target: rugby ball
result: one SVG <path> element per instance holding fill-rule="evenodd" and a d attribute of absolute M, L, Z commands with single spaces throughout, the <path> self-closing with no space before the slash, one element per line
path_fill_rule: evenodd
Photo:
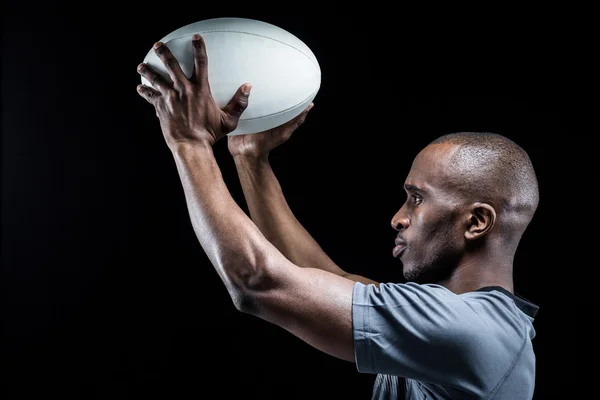
<path fill-rule="evenodd" d="M 194 69 L 192 38 L 193 34 L 200 34 L 205 42 L 208 60 L 209 84 L 213 98 L 221 108 L 226 105 L 241 85 L 247 82 L 253 84 L 248 106 L 241 116 L 236 129 L 228 135 L 251 134 L 267 130 L 279 126 L 299 115 L 315 98 L 320 88 L 321 74 L 319 63 L 310 48 L 296 36 L 278 26 L 257 20 L 241 18 L 213 18 L 189 24 L 174 31 L 160 39 L 170 50 L 179 62 L 184 73 L 189 79 Z M 151 47 L 143 61 L 164 77 L 172 82 L 161 60 Z M 151 83 L 142 77 L 142 83 L 151 87 Z"/>

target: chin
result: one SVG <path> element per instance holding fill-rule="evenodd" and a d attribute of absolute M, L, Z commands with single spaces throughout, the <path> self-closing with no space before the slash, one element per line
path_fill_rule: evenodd
<path fill-rule="evenodd" d="M 412 265 L 408 264 L 403 266 L 403 275 L 406 281 L 421 284 L 432 283 L 436 283 L 447 278 L 450 272 L 438 265 Z"/>
<path fill-rule="evenodd" d="M 407 282 L 411 282 L 420 283 L 421 271 L 419 271 L 418 267 L 409 265 L 404 263 L 403 267 L 402 272 L 404 278 Z"/>

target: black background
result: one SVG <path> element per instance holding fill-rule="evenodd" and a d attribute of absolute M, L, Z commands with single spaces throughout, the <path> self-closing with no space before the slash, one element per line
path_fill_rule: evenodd
<path fill-rule="evenodd" d="M 565 121 L 552 95 L 529 90 L 535 74 L 520 57 L 536 50 L 489 51 L 490 39 L 477 41 L 478 33 L 466 32 L 454 41 L 443 34 L 425 40 L 429 27 L 396 29 L 399 20 L 385 15 L 366 23 L 360 12 L 339 16 L 285 14 L 279 16 L 246 12 L 228 6 L 208 13 L 200 4 L 181 11 L 140 4 L 132 13 L 104 3 L 36 7 L 25 4 L 8 6 L 2 20 L 2 215 L 3 373 L 2 382 L 9 394 L 5 399 L 52 397 L 61 399 L 234 398 L 370 399 L 374 376 L 358 374 L 354 366 L 321 353 L 275 326 L 238 312 L 193 234 L 174 161 L 164 142 L 154 111 L 135 91 L 140 79 L 135 69 L 155 41 L 185 24 L 208 18 L 226 16 L 254 18 L 275 24 L 298 36 L 313 50 L 322 68 L 322 86 L 306 122 L 285 145 L 271 153 L 272 164 L 294 213 L 336 263 L 347 271 L 383 281 L 402 281 L 399 264 L 390 255 L 395 234 L 389 222 L 404 200 L 402 184 L 415 154 L 433 138 L 451 131 L 494 131 L 514 139 L 528 151 L 537 171 L 541 189 L 541 205 L 515 259 L 515 290 L 540 306 L 534 342 L 538 362 L 535 399 L 563 398 L 569 381 L 563 375 L 578 368 L 562 363 L 570 353 L 554 341 L 567 332 L 565 316 L 555 288 L 546 282 L 555 275 L 553 263 L 544 262 L 551 219 L 550 201 L 554 198 L 544 137 L 565 135 Z M 231 195 L 247 210 L 225 139 L 214 147 Z M 515 78 L 523 80 L 520 90 L 509 90 Z M 492 46 L 505 50 L 502 38 L 494 38 Z"/>

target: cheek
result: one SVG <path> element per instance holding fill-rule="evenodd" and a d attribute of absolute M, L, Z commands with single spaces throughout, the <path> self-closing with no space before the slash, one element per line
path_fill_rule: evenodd
<path fill-rule="evenodd" d="M 415 234 L 419 236 L 419 240 L 424 247 L 433 248 L 441 248 L 449 246 L 454 246 L 459 236 L 459 229 L 454 221 L 453 216 L 447 213 L 431 213 L 426 215 L 425 213 L 420 213 L 415 215 Z"/>
<path fill-rule="evenodd" d="M 446 215 L 437 221 L 435 228 L 435 237 L 438 239 L 436 243 L 440 246 L 448 249 L 453 248 L 455 249 L 460 247 L 462 242 L 462 233 L 461 228 L 455 219 L 453 215 Z"/>

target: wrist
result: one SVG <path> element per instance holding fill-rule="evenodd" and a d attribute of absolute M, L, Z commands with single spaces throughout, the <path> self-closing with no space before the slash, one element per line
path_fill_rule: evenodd
<path fill-rule="evenodd" d="M 252 169 L 260 168 L 261 166 L 269 166 L 268 153 L 260 156 L 250 155 L 237 155 L 233 157 L 235 164 L 237 168 Z"/>
<path fill-rule="evenodd" d="M 191 151 L 193 152 L 198 151 L 212 151 L 212 144 L 209 140 L 201 139 L 200 140 L 188 141 L 176 141 L 172 143 L 168 146 L 173 154 L 180 154 L 185 153 Z"/>

